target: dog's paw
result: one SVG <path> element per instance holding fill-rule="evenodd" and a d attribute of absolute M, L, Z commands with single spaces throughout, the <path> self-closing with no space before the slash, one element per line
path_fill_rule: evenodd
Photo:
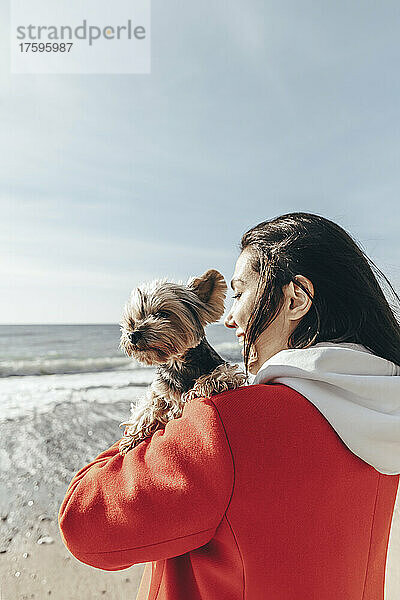
<path fill-rule="evenodd" d="M 131 449 L 135 446 L 133 437 L 126 436 L 121 439 L 121 440 L 119 444 L 119 454 L 123 456 Z"/>
<path fill-rule="evenodd" d="M 140 443 L 151 436 L 158 429 L 163 428 L 163 424 L 159 422 L 154 422 L 138 430 L 134 428 L 132 429 L 126 427 L 124 434 L 124 436 L 121 440 L 119 446 L 119 453 L 124 456 L 127 452 L 135 447 Z"/>
<path fill-rule="evenodd" d="M 182 401 L 187 402 L 195 398 L 199 398 L 203 397 L 207 398 L 225 391 L 236 389 L 246 384 L 246 375 L 240 370 L 239 365 L 231 365 L 228 363 L 224 363 L 220 365 L 209 374 L 199 377 L 196 381 L 192 389 L 182 395 Z"/>

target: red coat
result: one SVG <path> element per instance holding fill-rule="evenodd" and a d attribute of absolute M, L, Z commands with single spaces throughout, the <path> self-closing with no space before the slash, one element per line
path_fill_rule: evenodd
<path fill-rule="evenodd" d="M 118 441 L 75 475 L 70 484 L 59 512 L 59 523 L 64 542 L 72 554 L 84 563 L 109 571 L 125 569 L 134 564 L 147 562 L 138 597 L 142 600 L 348 600 L 383 600 L 386 556 L 399 476 L 381 474 L 350 451 L 318 409 L 300 394 L 282 384 L 259 384 L 192 401 L 185 406 L 182 417 L 171 422 L 123 456 L 118 453 Z"/>

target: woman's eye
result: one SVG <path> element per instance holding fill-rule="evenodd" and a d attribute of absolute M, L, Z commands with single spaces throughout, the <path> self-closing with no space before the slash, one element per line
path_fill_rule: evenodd
<path fill-rule="evenodd" d="M 233 299 L 238 299 L 241 295 L 241 293 L 237 293 L 237 294 L 232 296 Z"/>

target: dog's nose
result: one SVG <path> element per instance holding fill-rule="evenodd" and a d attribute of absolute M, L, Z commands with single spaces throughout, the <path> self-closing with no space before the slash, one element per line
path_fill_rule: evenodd
<path fill-rule="evenodd" d="M 138 340 L 142 337 L 142 333 L 138 331 L 132 331 L 128 336 L 132 344 L 136 344 Z"/>

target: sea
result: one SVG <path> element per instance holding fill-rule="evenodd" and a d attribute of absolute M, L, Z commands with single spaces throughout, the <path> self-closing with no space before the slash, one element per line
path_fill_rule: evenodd
<path fill-rule="evenodd" d="M 50 324 L 36 325 L 0 325 L 0 420 L 13 419 L 32 413 L 49 412 L 56 404 L 84 400 L 102 403 L 112 403 L 118 401 L 130 401 L 152 382 L 156 368 L 143 365 L 125 356 L 119 348 L 120 328 L 118 324 L 85 324 L 67 325 Z M 241 350 L 233 331 L 219 323 L 207 326 L 206 335 L 209 342 L 225 360 L 243 366 Z"/>

